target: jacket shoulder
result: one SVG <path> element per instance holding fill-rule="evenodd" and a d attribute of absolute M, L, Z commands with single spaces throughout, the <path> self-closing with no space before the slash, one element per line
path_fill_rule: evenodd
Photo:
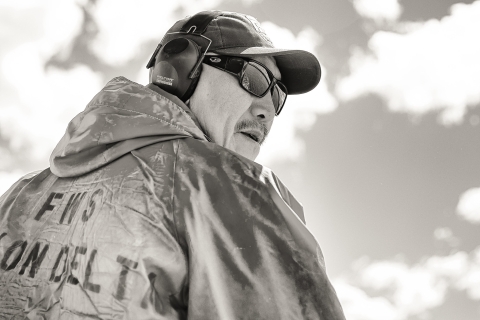
<path fill-rule="evenodd" d="M 21 191 L 33 181 L 35 180 L 39 180 L 43 181 L 50 173 L 49 169 L 41 170 L 32 172 L 27 174 L 22 177 L 9 188 L 4 194 L 0 196 L 0 207 L 4 207 L 9 205 L 18 195 Z"/>

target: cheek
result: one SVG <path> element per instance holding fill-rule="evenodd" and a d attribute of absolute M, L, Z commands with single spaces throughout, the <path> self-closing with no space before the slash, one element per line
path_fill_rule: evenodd
<path fill-rule="evenodd" d="M 233 134 L 235 126 L 248 110 L 253 101 L 253 97 L 239 86 L 237 79 L 228 74 L 222 73 L 222 77 L 217 78 L 221 82 L 218 85 L 217 95 L 214 100 L 213 109 L 214 114 L 223 127 L 222 129 L 229 134 Z"/>
<path fill-rule="evenodd" d="M 197 118 L 203 127 L 216 143 L 225 147 L 235 148 L 236 143 L 234 138 L 235 126 L 248 110 L 253 100 L 253 96 L 241 88 L 238 79 L 227 73 L 205 65 L 200 79 L 196 89 L 191 99 L 191 109 L 196 114 Z"/>
<path fill-rule="evenodd" d="M 228 74 L 224 74 L 223 80 L 218 84 L 219 88 L 217 91 L 222 101 L 221 105 L 233 115 L 242 115 L 246 111 L 247 111 L 253 100 L 253 97 L 240 86 L 237 79 Z"/>

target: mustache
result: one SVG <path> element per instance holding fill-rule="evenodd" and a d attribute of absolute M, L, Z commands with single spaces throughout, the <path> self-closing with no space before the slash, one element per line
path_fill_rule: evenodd
<path fill-rule="evenodd" d="M 242 120 L 236 124 L 235 129 L 236 131 L 240 131 L 246 129 L 255 129 L 261 132 L 262 133 L 262 137 L 260 137 L 260 139 L 259 143 L 262 144 L 265 140 L 269 132 L 269 131 L 266 125 L 260 122 L 254 120 L 248 119 L 244 119 L 246 120 Z"/>

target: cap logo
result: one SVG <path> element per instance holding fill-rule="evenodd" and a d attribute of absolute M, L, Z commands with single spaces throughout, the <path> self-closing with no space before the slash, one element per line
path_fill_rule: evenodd
<path fill-rule="evenodd" d="M 253 17 L 248 15 L 244 15 L 245 18 L 248 19 L 253 26 L 254 28 L 257 32 L 267 43 L 273 47 L 273 43 L 272 42 L 269 38 L 264 30 L 261 26 L 259 22 Z"/>
<path fill-rule="evenodd" d="M 214 63 L 218 63 L 221 62 L 221 59 L 217 57 L 212 57 L 211 56 L 210 61 Z"/>

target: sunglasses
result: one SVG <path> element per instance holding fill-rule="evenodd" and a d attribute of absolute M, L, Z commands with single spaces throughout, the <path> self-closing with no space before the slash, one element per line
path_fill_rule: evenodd
<path fill-rule="evenodd" d="M 203 63 L 229 73 L 237 77 L 242 88 L 251 94 L 260 98 L 265 96 L 270 90 L 275 111 L 275 115 L 279 115 L 285 103 L 288 93 L 284 84 L 274 77 L 271 71 L 261 63 L 253 59 L 218 55 L 213 56 L 205 56 Z"/>

